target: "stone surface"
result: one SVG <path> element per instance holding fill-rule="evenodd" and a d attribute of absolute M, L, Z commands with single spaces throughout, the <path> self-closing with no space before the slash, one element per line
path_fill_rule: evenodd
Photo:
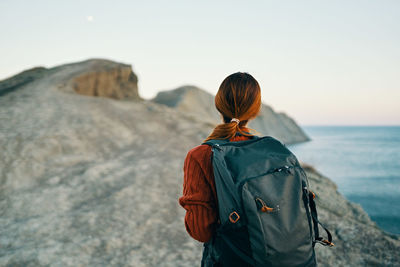
<path fill-rule="evenodd" d="M 101 59 L 92 59 L 81 62 L 64 65 L 60 68 L 54 68 L 56 72 L 63 76 L 59 85 L 61 90 L 67 91 L 89 96 L 96 96 L 107 97 L 117 99 L 140 100 L 137 83 L 138 83 L 138 79 L 136 75 L 132 70 L 131 65 L 123 64 Z"/>
<path fill-rule="evenodd" d="M 400 264 L 400 240 L 399 236 L 387 233 L 380 229 L 369 217 L 359 204 L 352 203 L 347 200 L 337 191 L 337 187 L 333 182 L 310 166 L 303 163 L 303 166 L 306 171 L 310 184 L 310 188 L 316 195 L 316 202 L 319 220 L 329 229 L 333 236 L 335 246 L 331 248 L 325 247 L 320 245 L 316 245 L 316 250 L 318 262 L 322 265 L 333 266 L 396 266 Z M 321 226 L 320 229 L 321 235 L 326 236 L 325 232 Z"/>
<path fill-rule="evenodd" d="M 4 95 L 13 91 L 21 88 L 25 85 L 33 81 L 42 77 L 46 74 L 47 69 L 43 67 L 37 67 L 22 72 L 9 78 L 2 81 L 1 80 L 0 87 L 0 96 Z"/>
<path fill-rule="evenodd" d="M 178 197 L 182 194 L 183 161 L 188 150 L 197 145 L 207 136 L 212 126 L 201 118 L 149 101 L 116 100 L 111 98 L 87 96 L 73 93 L 73 86 L 68 81 L 87 67 L 70 64 L 51 69 L 42 78 L 34 80 L 0 97 L 0 266 L 199 266 L 203 245 L 189 237 L 184 228 L 184 210 L 178 205 Z M 360 207 L 347 201 L 337 192 L 334 184 L 328 179 L 309 170 L 310 187 L 316 192 L 321 221 L 327 225 L 333 233 L 337 247 L 332 248 L 317 247 L 318 261 L 325 266 L 364 266 L 368 265 L 393 266 L 400 262 L 398 238 L 383 232 L 372 222 Z"/>
<path fill-rule="evenodd" d="M 222 121 L 220 113 L 215 108 L 213 95 L 201 89 L 194 86 L 187 85 L 171 90 L 159 92 L 152 100 L 157 103 L 165 105 L 183 112 L 201 118 L 206 121 L 208 121 L 215 126 Z M 310 140 L 309 138 L 293 119 L 282 113 L 275 112 L 270 106 L 263 104 L 259 116 L 249 122 L 248 126 L 258 131 L 260 135 L 269 135 L 279 139 L 286 144 L 298 143 Z"/>

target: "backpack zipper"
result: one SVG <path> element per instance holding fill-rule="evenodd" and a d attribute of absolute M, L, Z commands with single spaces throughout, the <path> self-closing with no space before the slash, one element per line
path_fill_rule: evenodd
<path fill-rule="evenodd" d="M 287 173 L 292 174 L 293 174 L 291 169 L 298 167 L 301 167 L 296 165 L 295 166 L 291 166 L 285 165 L 284 166 L 273 169 L 271 169 L 264 173 L 256 176 L 247 178 L 241 181 L 238 187 L 240 190 L 244 183 L 250 180 L 263 176 L 275 173 L 276 172 L 286 171 Z"/>
<path fill-rule="evenodd" d="M 256 197 L 255 199 L 257 207 L 263 212 L 265 212 L 270 213 L 279 211 L 280 209 L 279 205 L 275 205 L 277 206 L 274 208 L 267 206 L 265 202 L 260 197 Z M 261 208 L 260 206 L 261 204 Z"/>

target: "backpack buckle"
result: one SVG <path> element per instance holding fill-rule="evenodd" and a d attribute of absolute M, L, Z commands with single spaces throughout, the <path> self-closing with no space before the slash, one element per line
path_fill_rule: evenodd
<path fill-rule="evenodd" d="M 229 219 L 231 223 L 236 223 L 239 219 L 240 218 L 239 214 L 235 211 L 234 210 L 231 214 L 230 212 Z"/>

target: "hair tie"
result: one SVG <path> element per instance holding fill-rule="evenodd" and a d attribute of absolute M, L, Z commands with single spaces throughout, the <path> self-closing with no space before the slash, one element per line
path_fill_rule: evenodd
<path fill-rule="evenodd" d="M 230 122 L 237 122 L 235 123 L 239 124 L 240 120 L 236 118 L 232 118 Z"/>

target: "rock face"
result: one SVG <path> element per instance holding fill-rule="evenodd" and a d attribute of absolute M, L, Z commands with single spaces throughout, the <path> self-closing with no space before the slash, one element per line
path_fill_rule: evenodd
<path fill-rule="evenodd" d="M 110 98 L 86 96 L 74 93 L 73 83 L 67 82 L 86 71 L 87 63 L 65 65 L 48 70 L 42 78 L 36 79 L 0 97 L 0 266 L 199 266 L 203 245 L 189 237 L 184 228 L 184 210 L 178 205 L 178 197 L 182 194 L 183 161 L 187 151 L 201 142 L 209 133 L 210 125 L 202 119 L 150 101 L 122 101 Z M 317 247 L 318 261 L 323 265 L 332 266 L 397 265 L 400 261 L 400 242 L 398 238 L 384 233 L 372 222 L 360 207 L 347 201 L 337 192 L 334 184 L 319 174 L 309 170 L 311 189 L 316 192 L 320 218 L 332 231 L 336 244 L 334 248 Z"/>
<path fill-rule="evenodd" d="M 69 72 L 64 74 L 66 76 L 60 88 L 65 91 L 73 91 L 79 94 L 90 96 L 96 96 L 107 97 L 117 99 L 140 100 L 138 92 L 138 78 L 133 72 L 131 66 L 106 60 L 93 59 L 82 62 L 62 66 L 64 71 Z"/>
<path fill-rule="evenodd" d="M 102 59 L 90 59 L 83 62 L 68 64 L 50 69 L 42 67 L 38 67 L 24 71 L 10 78 L 0 82 L 0 96 L 21 88 L 25 85 L 41 78 L 47 75 L 59 76 L 57 85 L 59 89 L 66 92 L 82 94 L 82 95 L 107 97 L 116 99 L 137 100 L 141 100 L 138 93 L 138 78 L 133 72 L 131 66 Z"/>
<path fill-rule="evenodd" d="M 1 81 L 0 86 L 0 96 L 4 95 L 13 91 L 14 90 L 21 88 L 25 85 L 33 81 L 42 77 L 46 73 L 47 69 L 43 67 L 37 67 L 22 72 L 12 77 L 5 80 Z"/>
<path fill-rule="evenodd" d="M 214 126 L 222 121 L 221 117 L 214 104 L 214 96 L 203 90 L 194 86 L 187 85 L 173 90 L 159 92 L 152 100 L 157 103 L 165 105 L 183 112 L 210 122 Z M 258 131 L 260 135 L 269 135 L 277 138 L 284 143 L 289 144 L 302 142 L 310 140 L 304 132 L 297 124 L 294 120 L 283 113 L 276 113 L 270 106 L 263 104 L 259 116 L 249 122 L 248 126 Z"/>
<path fill-rule="evenodd" d="M 360 205 L 347 201 L 341 194 L 337 192 L 337 186 L 330 180 L 308 165 L 303 163 L 303 166 L 306 171 L 312 191 L 316 193 L 316 202 L 319 220 L 330 230 L 333 236 L 335 247 L 329 248 L 318 245 L 316 245 L 317 258 L 321 265 L 336 266 L 397 266 L 400 262 L 400 254 L 397 252 L 400 248 L 400 240 L 399 236 L 388 234 L 381 230 L 369 217 Z M 325 231 L 320 226 L 321 235 L 326 236 Z"/>

